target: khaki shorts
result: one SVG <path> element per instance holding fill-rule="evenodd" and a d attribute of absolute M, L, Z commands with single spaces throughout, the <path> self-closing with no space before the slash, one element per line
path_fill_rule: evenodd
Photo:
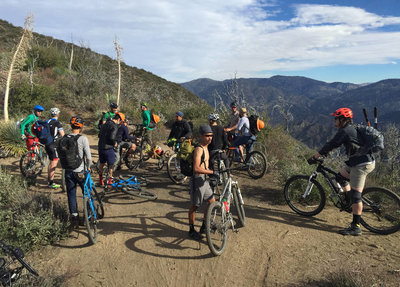
<path fill-rule="evenodd" d="M 350 186 L 353 188 L 364 188 L 365 183 L 367 175 L 374 170 L 375 166 L 375 161 L 373 162 L 365 165 L 357 166 L 350 167 L 346 165 L 344 168 L 350 175 Z"/>
<path fill-rule="evenodd" d="M 208 181 L 205 179 L 205 175 L 198 176 L 196 175 L 191 177 L 189 182 L 190 188 L 190 198 L 191 204 L 195 206 L 200 207 L 203 201 L 212 199 L 213 197 L 213 191 L 210 186 Z"/>

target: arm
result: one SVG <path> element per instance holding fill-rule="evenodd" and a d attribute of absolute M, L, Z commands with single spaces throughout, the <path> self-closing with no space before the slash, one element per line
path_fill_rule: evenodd
<path fill-rule="evenodd" d="M 110 133 L 110 135 L 109 139 L 111 143 L 112 141 L 115 146 L 117 143 L 117 138 L 118 126 L 116 125 L 114 125 Z"/>
<path fill-rule="evenodd" d="M 83 145 L 83 152 L 85 156 L 84 158 L 86 158 L 86 162 L 85 164 L 90 171 L 90 169 L 92 160 L 91 155 L 89 142 L 87 138 L 83 136 L 81 136 Z"/>
<path fill-rule="evenodd" d="M 25 133 L 25 128 L 26 130 L 28 126 L 28 132 L 31 136 L 35 137 L 32 133 L 30 129 L 29 130 L 29 125 L 30 127 L 31 123 L 33 123 L 35 119 L 33 115 L 33 114 L 30 115 L 26 118 L 25 119 L 21 124 L 21 135 L 24 135 Z"/>
<path fill-rule="evenodd" d="M 150 112 L 147 110 L 143 112 L 142 119 L 143 122 L 142 123 L 143 127 L 148 128 L 151 120 Z"/>
<path fill-rule="evenodd" d="M 204 169 L 204 163 L 203 165 L 201 159 L 204 152 L 205 152 L 202 147 L 196 147 L 194 151 L 193 160 L 193 172 L 199 174 L 213 174 L 213 171 L 208 169 Z"/>
<path fill-rule="evenodd" d="M 343 129 L 339 129 L 339 130 L 333 138 L 328 142 L 319 150 L 318 154 L 324 156 L 334 149 L 337 148 L 344 143 L 346 138 L 346 134 L 344 133 Z"/>
<path fill-rule="evenodd" d="M 127 140 L 125 139 L 131 140 L 135 140 L 136 138 L 137 137 L 131 136 L 130 137 L 129 132 L 127 127 L 125 125 L 123 128 L 122 140 Z"/>
<path fill-rule="evenodd" d="M 191 137 L 192 133 L 189 123 L 186 121 L 184 125 L 184 132 L 185 134 L 183 136 L 184 138 L 189 139 Z"/>

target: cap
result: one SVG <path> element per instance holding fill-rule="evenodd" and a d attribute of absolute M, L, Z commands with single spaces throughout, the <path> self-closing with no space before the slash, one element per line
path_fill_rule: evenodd
<path fill-rule="evenodd" d="M 177 116 L 184 117 L 184 113 L 180 111 L 178 111 L 178 113 L 177 111 L 175 115 Z"/>
<path fill-rule="evenodd" d="M 199 129 L 200 136 L 201 135 L 210 134 L 213 134 L 213 132 L 210 126 L 208 125 L 201 125 Z"/>

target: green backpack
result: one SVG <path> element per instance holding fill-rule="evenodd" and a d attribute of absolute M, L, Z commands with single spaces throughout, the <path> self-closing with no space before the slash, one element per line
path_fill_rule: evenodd
<path fill-rule="evenodd" d="M 177 157 L 179 160 L 181 173 L 186 176 L 193 176 L 193 154 L 195 149 L 197 145 L 192 145 L 191 140 L 185 140 L 181 145 L 180 149 L 177 155 Z M 205 158 L 204 152 L 204 148 L 201 160 L 202 164 L 204 161 L 204 156 Z"/>

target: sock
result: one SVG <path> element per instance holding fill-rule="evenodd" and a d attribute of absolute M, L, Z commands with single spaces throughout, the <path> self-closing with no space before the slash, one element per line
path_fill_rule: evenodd
<path fill-rule="evenodd" d="M 352 223 L 356 225 L 360 225 L 360 223 L 361 215 L 359 215 L 353 214 L 353 221 Z"/>
<path fill-rule="evenodd" d="M 190 231 L 194 231 L 194 224 L 189 224 Z"/>
<path fill-rule="evenodd" d="M 52 185 L 53 184 L 53 180 L 48 180 L 48 185 Z"/>

